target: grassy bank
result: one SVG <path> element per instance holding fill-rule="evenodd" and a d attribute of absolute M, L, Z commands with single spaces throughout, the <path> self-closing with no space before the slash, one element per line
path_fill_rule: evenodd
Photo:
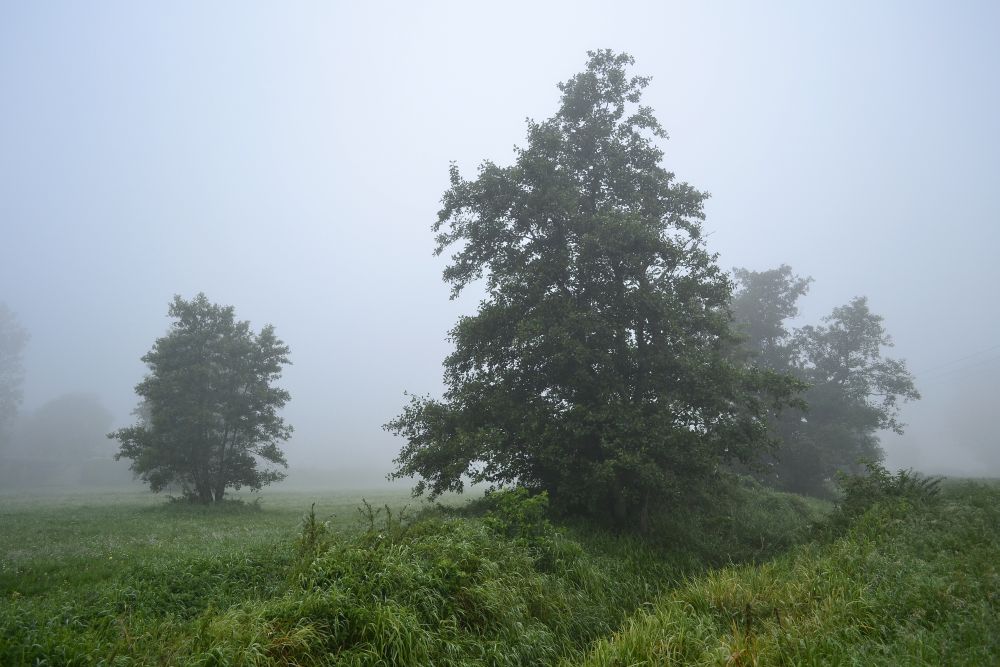
<path fill-rule="evenodd" d="M 633 616 L 616 635 L 599 641 L 584 664 L 588 665 L 987 665 L 1000 659 L 1000 485 L 950 484 L 936 501 L 915 503 L 904 499 L 880 503 L 863 515 L 843 537 L 827 544 L 809 544 L 761 566 L 728 567 L 693 579 L 659 599 L 653 609 Z"/>
<path fill-rule="evenodd" d="M 1 499 L 0 523 L 0 664 L 99 665 L 535 665 L 808 665 L 812 664 L 991 665 L 1000 653 L 1000 485 L 946 484 L 936 499 L 885 499 L 832 535 L 816 528 L 828 509 L 822 504 L 743 483 L 714 498 L 692 499 L 689 510 L 660 518 L 655 534 L 638 539 L 581 525 L 551 526 L 539 499 L 500 494 L 466 509 L 428 509 L 416 518 L 399 520 L 405 496 L 364 494 L 374 502 L 358 514 L 360 495 L 270 494 L 261 506 L 236 503 L 214 509 L 164 503 L 143 494 Z M 316 501 L 313 521 L 303 524 L 304 510 Z"/>

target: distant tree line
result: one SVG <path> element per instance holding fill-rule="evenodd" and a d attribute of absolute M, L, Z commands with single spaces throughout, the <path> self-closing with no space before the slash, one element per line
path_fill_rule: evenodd
<path fill-rule="evenodd" d="M 9 430 L 17 414 L 23 398 L 22 389 L 24 374 L 23 353 L 29 339 L 28 333 L 18 321 L 15 315 L 4 303 L 0 302 L 0 445 L 4 444 L 9 437 Z"/>
<path fill-rule="evenodd" d="M 89 484 L 94 485 L 117 484 L 128 480 L 127 472 L 111 464 L 114 451 L 107 442 L 106 435 L 113 418 L 96 395 L 82 393 L 69 393 L 58 396 L 29 411 L 22 411 L 23 385 L 25 379 L 24 352 L 30 339 L 27 331 L 8 307 L 0 302 L 0 488 L 32 488 L 40 486 Z"/>

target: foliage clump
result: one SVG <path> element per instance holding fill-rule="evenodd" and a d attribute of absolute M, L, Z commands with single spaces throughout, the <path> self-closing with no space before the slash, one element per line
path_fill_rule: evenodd
<path fill-rule="evenodd" d="M 549 508 L 548 494 L 544 491 L 532 496 L 523 486 L 509 490 L 487 494 L 487 500 L 491 508 L 487 513 L 485 522 L 499 534 L 512 538 L 524 540 L 538 539 L 552 532 L 553 528 L 548 518 Z"/>
<path fill-rule="evenodd" d="M 926 504 L 939 498 L 943 477 L 922 475 L 911 470 L 900 470 L 893 474 L 877 461 L 863 461 L 864 471 L 857 474 L 838 473 L 837 483 L 842 495 L 837 507 L 830 520 L 832 526 L 846 526 L 855 521 L 878 502 L 902 500 L 912 504 Z"/>

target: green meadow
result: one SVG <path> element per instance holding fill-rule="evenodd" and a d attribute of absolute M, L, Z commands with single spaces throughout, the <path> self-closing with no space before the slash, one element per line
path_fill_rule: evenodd
<path fill-rule="evenodd" d="M 934 498 L 886 497 L 848 516 L 828 503 L 772 491 L 745 481 L 681 514 L 662 517 L 648 535 L 618 533 L 550 518 L 544 497 L 510 492 L 469 500 L 454 497 L 439 505 L 416 503 L 401 491 L 335 493 L 272 492 L 210 507 L 173 502 L 142 492 L 1 497 L 0 506 L 0 665 L 684 665 L 995 664 L 1000 653 L 1000 486 L 948 483 Z"/>

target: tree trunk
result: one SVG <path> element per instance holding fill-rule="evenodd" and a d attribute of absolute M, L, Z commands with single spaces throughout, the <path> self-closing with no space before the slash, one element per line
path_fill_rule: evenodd
<path fill-rule="evenodd" d="M 621 488 L 614 488 L 611 493 L 611 507 L 613 522 L 616 527 L 621 528 L 625 526 L 628 518 L 628 510 L 625 495 Z"/>
<path fill-rule="evenodd" d="M 198 484 L 197 491 L 198 501 L 203 504 L 210 504 L 213 500 L 211 488 L 207 483 Z"/>
<path fill-rule="evenodd" d="M 650 514 L 649 510 L 650 502 L 650 495 L 648 491 L 643 494 L 643 499 L 639 514 L 639 529 L 642 534 L 645 535 L 649 533 L 650 525 Z"/>

